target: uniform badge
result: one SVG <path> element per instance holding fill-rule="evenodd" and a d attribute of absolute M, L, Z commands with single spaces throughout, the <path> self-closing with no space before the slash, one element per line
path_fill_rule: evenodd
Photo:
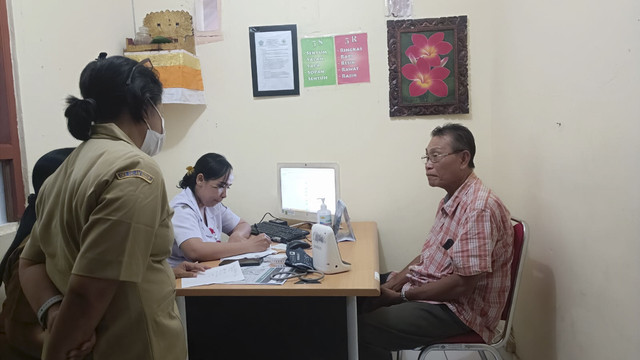
<path fill-rule="evenodd" d="M 116 174 L 116 179 L 121 180 L 129 178 L 140 178 L 144 180 L 150 184 L 153 182 L 153 176 L 152 176 L 148 173 L 142 170 L 138 169 L 131 169 L 133 170 L 129 170 L 118 172 Z"/>

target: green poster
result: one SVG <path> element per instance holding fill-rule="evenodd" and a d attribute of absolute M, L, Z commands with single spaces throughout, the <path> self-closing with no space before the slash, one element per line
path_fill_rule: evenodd
<path fill-rule="evenodd" d="M 336 67 L 333 37 L 319 37 L 317 38 L 305 38 L 301 39 L 301 48 L 304 85 L 306 87 L 332 85 L 336 85 Z"/>

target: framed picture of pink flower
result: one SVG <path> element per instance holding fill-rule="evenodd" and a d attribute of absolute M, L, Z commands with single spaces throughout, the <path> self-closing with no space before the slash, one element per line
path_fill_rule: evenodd
<path fill-rule="evenodd" d="M 390 103 L 389 109 L 391 117 L 400 116 L 454 114 L 469 114 L 468 77 L 467 23 L 467 16 L 387 21 Z"/>

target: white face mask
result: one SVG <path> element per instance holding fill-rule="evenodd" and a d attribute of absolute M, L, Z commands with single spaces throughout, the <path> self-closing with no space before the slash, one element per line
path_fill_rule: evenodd
<path fill-rule="evenodd" d="M 147 125 L 148 128 L 146 132 L 145 138 L 142 145 L 140 149 L 145 153 L 150 156 L 154 156 L 160 152 L 162 148 L 166 134 L 164 118 L 155 105 L 151 102 L 150 102 L 154 109 L 155 109 L 162 120 L 162 129 L 163 133 L 161 134 L 151 129 L 147 121 L 143 119 Z"/>

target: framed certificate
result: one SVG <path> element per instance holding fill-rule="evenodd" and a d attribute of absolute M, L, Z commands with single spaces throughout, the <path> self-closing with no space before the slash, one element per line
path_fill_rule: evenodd
<path fill-rule="evenodd" d="M 270 96 L 299 95 L 299 79 L 297 39 L 297 30 L 296 25 L 279 25 L 275 26 L 254 26 L 249 28 L 253 97 Z"/>

